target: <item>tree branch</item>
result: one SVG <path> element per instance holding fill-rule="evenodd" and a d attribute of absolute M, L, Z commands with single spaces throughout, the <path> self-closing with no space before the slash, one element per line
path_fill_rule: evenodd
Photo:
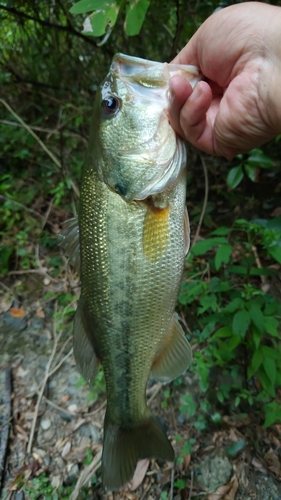
<path fill-rule="evenodd" d="M 4 10 L 9 13 L 14 15 L 34 22 L 47 27 L 70 33 L 90 44 L 95 47 L 98 47 L 95 41 L 89 37 L 84 35 L 75 29 L 70 23 L 66 26 L 54 24 L 44 20 L 32 16 L 20 10 L 0 4 L 0 9 Z"/>

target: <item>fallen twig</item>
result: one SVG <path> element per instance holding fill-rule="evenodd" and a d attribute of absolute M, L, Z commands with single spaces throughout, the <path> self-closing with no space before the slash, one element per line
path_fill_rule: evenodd
<path fill-rule="evenodd" d="M 200 233 L 201 228 L 205 214 L 207 205 L 208 199 L 209 188 L 208 173 L 205 161 L 202 155 L 200 153 L 200 156 L 204 173 L 205 181 L 205 192 L 203 205 L 201 213 L 200 218 L 195 235 L 194 237 L 190 248 L 192 248 L 195 244 L 196 243 Z"/>
<path fill-rule="evenodd" d="M 3 414 L 5 424 L 4 425 L 1 432 L 0 447 L 0 493 L 2 488 L 2 482 L 5 460 L 6 455 L 9 435 L 9 422 L 11 411 L 11 371 L 8 366 L 5 371 L 5 382 L 4 403 L 5 407 L 4 412 L 4 416 Z"/>
<path fill-rule="evenodd" d="M 102 450 L 100 450 L 96 455 L 90 465 L 87 466 L 81 473 L 76 485 L 75 489 L 70 496 L 70 500 L 76 500 L 79 496 L 79 494 L 81 490 L 90 480 L 96 471 L 100 466 L 101 462 Z"/>
<path fill-rule="evenodd" d="M 56 319 L 57 303 L 55 303 L 54 320 L 53 332 L 54 336 L 54 343 L 52 351 L 48 362 L 46 367 L 45 374 L 39 393 L 34 413 L 34 417 L 32 422 L 30 434 L 27 449 L 27 454 L 31 453 L 36 424 L 39 410 L 42 399 L 46 384 L 51 373 L 50 368 L 56 353 L 58 343 L 62 333 L 62 330 L 57 336 L 56 327 Z"/>

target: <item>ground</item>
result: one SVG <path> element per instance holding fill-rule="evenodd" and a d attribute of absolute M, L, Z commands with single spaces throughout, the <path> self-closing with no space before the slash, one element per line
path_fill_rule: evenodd
<path fill-rule="evenodd" d="M 44 275 L 28 273 L 17 277 L 17 282 L 7 278 L 1 287 L 0 346 L 0 429 L 1 433 L 0 460 L 1 466 L 1 453 L 5 455 L 1 499 L 69 499 L 142 500 L 162 499 L 187 500 L 191 499 L 226 500 L 281 500 L 281 473 L 281 425 L 275 425 L 267 429 L 261 427 L 254 415 L 244 415 L 239 418 L 226 411 L 220 424 L 215 423 L 206 430 L 200 430 L 194 425 L 195 417 L 187 418 L 179 409 L 182 395 L 192 394 L 194 398 L 203 400 L 206 396 L 200 393 L 198 385 L 190 372 L 186 374 L 181 384 L 170 389 L 150 380 L 148 391 L 148 403 L 151 410 L 164 418 L 168 427 L 168 434 L 175 448 L 177 458 L 175 464 L 142 461 L 130 486 L 119 493 L 106 493 L 102 488 L 100 480 L 100 460 L 102 445 L 102 432 L 106 401 L 102 379 L 92 391 L 86 384 L 81 384 L 81 378 L 76 369 L 71 346 L 71 306 L 75 308 L 76 294 L 73 304 L 61 307 L 57 300 L 66 285 L 62 282 L 50 281 Z M 16 302 L 14 290 L 19 286 L 19 282 L 24 285 L 20 301 Z M 7 413 L 9 422 L 9 438 L 7 449 L 3 450 L 7 425 Z M 72 278 L 73 291 L 78 292 L 78 280 Z M 46 299 L 46 292 L 56 292 L 50 299 Z M 9 392 L 11 399 L 11 409 L 9 409 Z M 9 376 L 12 384 L 9 390 Z"/>

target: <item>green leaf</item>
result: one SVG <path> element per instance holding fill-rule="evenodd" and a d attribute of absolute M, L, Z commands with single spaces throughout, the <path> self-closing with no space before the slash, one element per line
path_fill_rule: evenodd
<path fill-rule="evenodd" d="M 243 178 L 244 175 L 243 170 L 241 165 L 234 167 L 231 169 L 230 170 L 227 177 L 227 184 L 230 189 L 233 189 L 238 186 Z"/>
<path fill-rule="evenodd" d="M 232 328 L 234 335 L 237 335 L 241 337 L 244 337 L 248 329 L 251 319 L 249 313 L 244 309 L 241 310 L 237 312 L 236 312 L 233 318 L 232 324 Z"/>
<path fill-rule="evenodd" d="M 220 237 L 216 237 L 218 238 L 211 238 L 201 241 L 197 242 L 192 249 L 192 254 L 195 255 L 200 255 L 204 254 L 210 250 L 211 249 L 221 244 L 223 244 L 228 243 L 226 239 L 227 238 Z"/>
<path fill-rule="evenodd" d="M 274 161 L 269 157 L 264 154 L 262 150 L 257 149 L 253 149 L 255 150 L 252 150 L 250 155 L 248 158 L 246 163 L 252 166 L 259 167 L 268 168 L 272 168 L 274 165 Z"/>
<path fill-rule="evenodd" d="M 257 168 L 249 164 L 245 164 L 245 171 L 247 175 L 253 183 L 258 181 L 258 172 L 259 172 Z"/>
<path fill-rule="evenodd" d="M 266 373 L 263 365 L 262 364 L 258 371 L 258 377 L 262 385 L 263 389 L 269 393 L 272 397 L 275 397 L 275 389 L 268 377 Z"/>
<path fill-rule="evenodd" d="M 232 330 L 229 326 L 225 326 L 220 328 L 214 333 L 214 334 L 210 340 L 214 339 L 215 338 L 224 338 L 231 337 L 232 335 Z"/>
<path fill-rule="evenodd" d="M 265 331 L 271 335 L 279 338 L 280 336 L 278 329 L 279 322 L 278 321 L 275 317 L 271 316 L 265 316 L 264 319 L 264 323 Z"/>
<path fill-rule="evenodd" d="M 109 2 L 105 2 L 105 0 L 81 0 L 73 5 L 70 10 L 70 13 L 75 14 L 80 14 L 88 12 L 92 12 L 92 11 L 100 9 L 104 9 L 105 5 L 105 4 L 109 4 Z"/>
<path fill-rule="evenodd" d="M 210 308 L 211 308 L 214 313 L 217 309 L 217 302 L 216 295 L 214 294 L 209 294 L 211 295 L 207 295 L 200 300 L 200 305 L 202 306 L 198 308 L 198 314 L 202 314 Z"/>
<path fill-rule="evenodd" d="M 278 416 L 277 416 L 275 411 L 271 411 L 266 414 L 265 423 L 264 421 L 263 427 L 265 428 L 269 427 L 279 420 Z"/>
<path fill-rule="evenodd" d="M 249 301 L 248 306 L 250 316 L 252 321 L 261 333 L 263 333 L 264 329 L 264 317 L 260 307 L 253 301 Z"/>
<path fill-rule="evenodd" d="M 228 312 L 232 313 L 244 306 L 244 301 L 240 297 L 236 297 L 236 298 L 232 300 L 232 301 L 227 304 L 223 310 L 224 312 Z"/>
<path fill-rule="evenodd" d="M 269 247 L 268 246 L 267 250 L 270 255 L 279 263 L 281 264 L 281 246 L 277 245 L 273 245 Z"/>
<path fill-rule="evenodd" d="M 231 254 L 232 254 L 232 246 L 229 244 L 223 244 L 221 245 L 220 245 L 216 253 L 215 258 L 215 267 L 218 271 L 223 263 L 227 264 L 229 262 Z"/>
<path fill-rule="evenodd" d="M 265 372 L 269 379 L 273 387 L 275 385 L 276 379 L 276 367 L 275 360 L 271 359 L 273 358 L 265 357 L 263 361 L 263 365 Z"/>
<path fill-rule="evenodd" d="M 272 348 L 268 346 L 263 345 L 262 347 L 261 345 L 261 349 L 265 357 L 268 357 L 276 360 L 280 359 L 280 355 L 279 352 Z"/>
<path fill-rule="evenodd" d="M 252 336 L 255 347 L 255 349 L 258 349 L 261 340 L 263 335 L 262 334 L 256 327 L 257 326 L 253 325 L 252 330 Z"/>
<path fill-rule="evenodd" d="M 248 378 L 251 378 L 253 375 L 258 369 L 262 363 L 263 359 L 263 355 L 261 351 L 260 350 L 256 350 L 253 355 L 252 358 L 252 360 L 247 372 L 248 376 Z"/>
<path fill-rule="evenodd" d="M 220 236 L 224 236 L 228 234 L 231 230 L 232 229 L 224 226 L 222 226 L 218 228 L 210 233 L 212 235 Z"/>
<path fill-rule="evenodd" d="M 90 23 L 92 30 L 86 28 L 86 23 L 84 23 L 84 33 L 90 33 L 94 36 L 97 37 L 101 36 L 105 34 L 108 28 L 112 28 L 116 22 L 118 14 L 118 8 L 116 4 L 112 4 L 106 3 L 104 5 L 104 9 L 95 12 L 89 17 Z"/>
<path fill-rule="evenodd" d="M 244 449 L 245 445 L 245 440 L 240 440 L 238 441 L 233 443 L 233 444 L 226 448 L 226 452 L 232 457 L 235 457 L 238 453 Z"/>
<path fill-rule="evenodd" d="M 125 31 L 128 36 L 133 36 L 139 34 L 146 15 L 147 10 L 150 4 L 150 0 L 130 0 L 126 10 Z"/>
<path fill-rule="evenodd" d="M 241 337 L 237 335 L 236 336 L 232 336 L 227 342 L 226 344 L 227 350 L 231 352 L 232 351 L 241 343 Z"/>

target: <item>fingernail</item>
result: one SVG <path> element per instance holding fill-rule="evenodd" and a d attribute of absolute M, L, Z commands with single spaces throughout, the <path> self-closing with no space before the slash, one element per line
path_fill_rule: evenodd
<path fill-rule="evenodd" d="M 202 89 L 201 88 L 201 84 L 202 83 L 198 82 L 195 87 L 192 93 L 189 98 L 189 100 L 194 101 L 198 99 L 200 97 Z"/>

